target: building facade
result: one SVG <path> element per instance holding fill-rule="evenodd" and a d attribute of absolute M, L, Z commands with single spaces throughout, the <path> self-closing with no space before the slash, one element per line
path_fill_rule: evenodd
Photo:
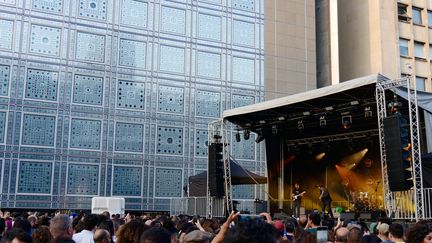
<path fill-rule="evenodd" d="M 264 96 L 264 6 L 265 0 L 99 0 L 0 0 L 0 191 L 2 208 L 64 208 L 73 209 L 90 208 L 92 196 L 117 196 L 126 198 L 126 210 L 169 210 L 169 198 L 186 196 L 188 177 L 207 169 L 207 124 L 220 117 L 223 110 L 260 102 Z M 251 135 L 250 140 L 232 143 L 233 156 L 246 168 L 259 174 L 265 175 L 264 152 Z M 234 198 L 248 199 L 265 198 L 265 194 L 255 186 L 234 187 Z"/>
<path fill-rule="evenodd" d="M 392 79 L 396 79 L 406 75 L 412 75 L 415 79 L 417 90 L 432 91 L 431 73 L 432 47 L 432 1 L 424 0 L 396 0 L 386 1 L 364 0 L 317 0 L 317 13 L 322 10 L 322 15 L 317 17 L 317 23 L 322 19 L 328 22 L 317 26 L 317 36 L 322 37 L 317 42 L 317 49 L 318 63 L 317 67 L 318 79 L 318 86 L 324 86 L 341 81 L 345 81 L 375 73 L 380 73 Z M 338 76 L 332 75 L 330 70 L 337 70 Z M 330 11 L 337 13 L 337 17 L 330 15 Z"/>

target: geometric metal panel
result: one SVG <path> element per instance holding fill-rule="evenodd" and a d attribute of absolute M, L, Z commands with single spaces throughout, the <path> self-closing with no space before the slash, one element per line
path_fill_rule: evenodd
<path fill-rule="evenodd" d="M 100 149 L 101 129 L 101 121 L 95 120 L 74 119 L 71 120 L 70 145 L 71 148 L 94 149 Z"/>
<path fill-rule="evenodd" d="M 144 28 L 147 27 L 147 14 L 148 4 L 144 2 L 133 0 L 123 0 L 122 4 L 121 15 L 121 23 L 127 25 L 135 26 Z"/>
<path fill-rule="evenodd" d="M 254 46 L 255 42 L 255 32 L 254 27 L 255 29 L 254 23 L 251 23 L 242 21 L 234 20 L 233 23 L 233 43 L 248 46 Z"/>
<path fill-rule="evenodd" d="M 119 54 L 119 64 L 125 66 L 145 68 L 146 58 L 146 43 L 144 42 L 130 40 L 124 39 L 120 39 Z"/>
<path fill-rule="evenodd" d="M 19 164 L 19 175 L 18 188 L 17 193 L 42 193 L 47 194 L 51 193 L 51 187 L 52 163 L 46 162 L 21 161 Z"/>
<path fill-rule="evenodd" d="M 80 0 L 79 3 L 79 16 L 82 17 L 101 20 L 106 20 L 107 8 L 107 1 L 105 0 Z"/>
<path fill-rule="evenodd" d="M 33 0 L 32 7 L 34 9 L 46 11 L 61 13 L 62 12 L 63 4 L 63 0 Z"/>
<path fill-rule="evenodd" d="M 239 142 L 234 141 L 234 138 L 231 144 L 232 148 L 231 153 L 234 158 L 239 159 L 248 159 L 252 160 L 255 159 L 255 143 L 253 134 L 250 134 L 250 138 L 248 140 L 240 139 L 242 140 Z"/>
<path fill-rule="evenodd" d="M 101 35 L 79 32 L 77 33 L 76 48 L 76 58 L 79 60 L 83 60 L 99 62 L 104 62 L 105 52 L 105 36 Z"/>
<path fill-rule="evenodd" d="M 97 195 L 98 189 L 99 165 L 72 164 L 68 164 L 68 175 L 67 194 L 93 195 Z"/>
<path fill-rule="evenodd" d="M 221 75 L 221 55 L 219 54 L 206 52 L 198 51 L 197 54 L 197 75 L 212 78 L 217 78 L 219 79 Z"/>
<path fill-rule="evenodd" d="M 161 10 L 162 26 L 162 31 L 171 32 L 179 34 L 185 34 L 185 29 L 186 11 L 181 9 L 174 8 L 163 6 Z"/>
<path fill-rule="evenodd" d="M 59 76 L 58 72 L 43 70 L 32 69 L 28 69 L 27 76 L 26 88 L 25 97 L 27 98 L 45 100 L 49 100 L 53 101 L 57 100 L 58 75 Z"/>
<path fill-rule="evenodd" d="M 201 38 L 216 40 L 220 40 L 221 38 L 221 25 L 222 27 L 221 21 L 221 17 L 212 15 L 203 14 L 199 14 L 198 17 L 198 36 Z"/>
<path fill-rule="evenodd" d="M 198 90 L 196 96 L 196 115 L 200 116 L 213 117 L 219 117 L 220 115 L 220 94 L 219 92 L 215 92 L 200 90 Z"/>
<path fill-rule="evenodd" d="M 7 96 L 9 92 L 9 88 L 10 70 L 10 66 L 4 65 L 0 65 L 0 96 Z"/>
<path fill-rule="evenodd" d="M 0 20 L 0 49 L 12 49 L 13 31 L 14 26 L 14 22 L 12 21 L 1 19 Z"/>
<path fill-rule="evenodd" d="M 0 3 L 10 4 L 13 5 L 11 4 L 15 5 L 16 4 L 16 0 L 0 0 Z"/>
<path fill-rule="evenodd" d="M 5 138 L 6 129 L 5 131 L 6 127 L 6 112 L 0 112 L 0 143 L 4 143 L 5 141 L 4 136 Z"/>
<path fill-rule="evenodd" d="M 248 105 L 254 104 L 254 100 L 255 100 L 253 96 L 244 95 L 240 95 L 234 94 L 232 96 L 232 108 L 236 108 Z"/>
<path fill-rule="evenodd" d="M 233 193 L 233 198 L 238 199 L 253 199 L 254 197 L 254 185 L 236 185 L 232 187 Z"/>
<path fill-rule="evenodd" d="M 141 186 L 142 168 L 135 167 L 114 166 L 113 175 L 113 195 L 124 196 L 141 196 Z"/>
<path fill-rule="evenodd" d="M 182 184 L 181 180 L 182 174 L 182 170 L 174 169 L 168 169 L 158 168 L 156 169 L 155 182 L 155 196 L 158 197 L 180 197 L 182 192 L 181 187 Z"/>
<path fill-rule="evenodd" d="M 233 0 L 233 8 L 249 11 L 253 11 L 255 8 L 255 0 Z"/>
<path fill-rule="evenodd" d="M 35 53 L 54 56 L 59 56 L 60 52 L 61 28 L 46 27 L 48 26 L 31 25 L 31 29 L 30 52 Z"/>
<path fill-rule="evenodd" d="M 161 154 L 182 155 L 183 151 L 183 129 L 181 128 L 169 127 L 165 127 L 159 126 L 158 129 L 158 133 L 157 154 Z"/>
<path fill-rule="evenodd" d="M 198 129 L 196 130 L 195 139 L 196 144 L 195 149 L 195 155 L 201 157 L 207 157 L 208 155 L 208 131 L 206 130 L 198 130 Z"/>
<path fill-rule="evenodd" d="M 184 73 L 185 61 L 185 49 L 176 47 L 161 45 L 160 48 L 160 65 L 159 70 L 164 71 L 179 73 Z"/>
<path fill-rule="evenodd" d="M 136 124 L 117 122 L 115 132 L 115 151 L 140 152 L 144 151 L 143 150 L 143 146 L 144 126 L 141 124 Z"/>
<path fill-rule="evenodd" d="M 145 84 L 140 82 L 127 81 L 123 80 L 119 80 L 118 83 L 118 88 L 117 107 L 120 108 L 139 109 L 143 110 L 144 108 L 144 94 Z"/>
<path fill-rule="evenodd" d="M 183 113 L 184 105 L 184 89 L 185 88 L 164 86 L 160 85 L 158 91 L 158 96 L 159 94 L 158 101 L 158 111 L 164 112 L 177 113 Z"/>
<path fill-rule="evenodd" d="M 54 146 L 54 142 L 55 128 L 56 118 L 53 116 L 41 115 L 25 114 L 23 119 L 22 136 L 22 144 L 27 145 L 52 146 Z"/>
<path fill-rule="evenodd" d="M 76 103 L 95 105 L 102 105 L 103 97 L 103 78 L 101 77 L 90 76 L 75 74 L 74 78 L 73 95 L 73 102 Z"/>
<path fill-rule="evenodd" d="M 237 81 L 253 84 L 255 83 L 255 63 L 253 59 L 243 58 L 237 57 L 233 57 L 232 60 L 232 80 Z"/>

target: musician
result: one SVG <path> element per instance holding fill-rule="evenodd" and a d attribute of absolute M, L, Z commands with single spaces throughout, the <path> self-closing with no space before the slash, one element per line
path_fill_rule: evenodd
<path fill-rule="evenodd" d="M 319 199 L 321 200 L 322 206 L 322 215 L 324 218 L 326 208 L 328 208 L 329 215 L 332 219 L 334 217 L 332 212 L 331 203 L 332 200 L 330 195 L 328 189 L 323 186 L 324 185 L 319 185 L 318 187 L 320 191 L 320 194 Z"/>
<path fill-rule="evenodd" d="M 293 200 L 294 204 L 294 216 L 295 218 L 299 218 L 300 216 L 300 210 L 302 197 L 306 192 L 301 189 L 298 183 L 295 183 L 292 193 Z"/>

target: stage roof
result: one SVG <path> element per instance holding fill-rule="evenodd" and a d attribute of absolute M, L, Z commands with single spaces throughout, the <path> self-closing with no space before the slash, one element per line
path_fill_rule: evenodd
<path fill-rule="evenodd" d="M 270 134 L 285 134 L 287 139 L 292 139 L 316 136 L 324 136 L 332 134 L 347 133 L 359 131 L 377 130 L 377 111 L 375 95 L 376 84 L 377 80 L 387 80 L 387 78 L 379 74 L 375 74 L 368 76 L 313 90 L 284 97 L 238 108 L 224 111 L 223 118 L 237 125 L 240 130 L 249 130 L 266 136 Z M 351 117 L 352 125 L 348 130 L 342 126 L 342 117 Z M 387 100 L 393 99 L 393 93 L 389 92 L 385 94 Z M 403 109 L 407 109 L 406 101 L 401 97 L 399 101 L 403 103 Z M 369 110 L 373 113 L 371 117 L 365 117 L 365 110 Z M 320 125 L 320 119 L 325 119 L 326 126 Z M 303 125 L 305 129 L 299 129 L 299 122 Z"/>

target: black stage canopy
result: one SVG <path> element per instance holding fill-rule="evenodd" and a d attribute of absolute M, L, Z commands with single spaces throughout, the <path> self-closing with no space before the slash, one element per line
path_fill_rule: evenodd
<path fill-rule="evenodd" d="M 253 184 L 267 184 L 267 178 L 256 174 L 245 169 L 236 163 L 232 160 L 230 160 L 231 177 L 231 181 L 232 185 Z M 189 177 L 189 197 L 197 197 L 206 196 L 207 190 L 207 171 L 198 174 L 194 176 Z"/>

